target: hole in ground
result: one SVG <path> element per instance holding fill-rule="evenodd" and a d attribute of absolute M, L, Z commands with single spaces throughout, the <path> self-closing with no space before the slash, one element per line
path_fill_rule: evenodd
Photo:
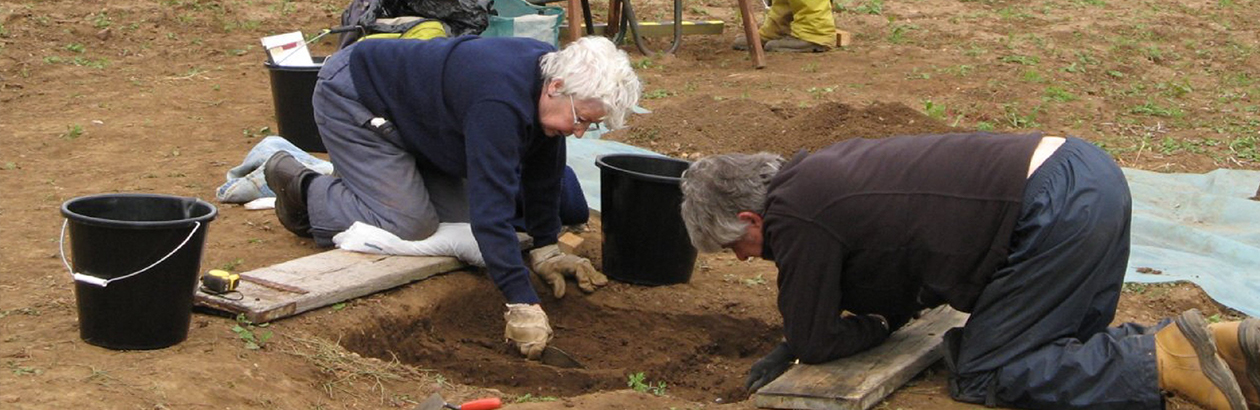
<path fill-rule="evenodd" d="M 557 336 L 551 344 L 564 350 L 583 364 L 586 369 L 562 369 L 524 360 L 503 341 L 504 309 L 500 297 L 486 297 L 498 291 L 485 279 L 447 293 L 429 307 L 375 319 L 350 332 L 341 342 L 353 352 L 386 360 L 396 359 L 422 368 L 434 370 L 456 383 L 498 389 L 511 394 L 561 397 L 628 388 L 628 375 L 643 372 L 645 382 L 666 384 L 666 394 L 692 401 L 732 403 L 748 399 L 742 383 L 752 362 L 771 348 L 782 328 L 756 319 L 716 314 L 679 314 L 669 312 L 670 305 L 602 307 L 579 295 L 543 302 Z"/>

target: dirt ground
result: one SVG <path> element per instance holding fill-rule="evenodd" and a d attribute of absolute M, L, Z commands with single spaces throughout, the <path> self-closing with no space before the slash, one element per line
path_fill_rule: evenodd
<path fill-rule="evenodd" d="M 586 362 L 585 370 L 559 370 L 514 358 L 501 344 L 502 298 L 480 271 L 451 273 L 269 324 L 247 323 L 198 312 L 185 343 L 154 351 L 110 351 L 80 340 L 72 282 L 59 258 L 60 204 L 78 196 L 115 192 L 149 192 L 214 199 L 214 190 L 254 144 L 277 128 L 259 37 L 297 29 L 309 34 L 336 24 L 344 0 L 26 0 L 0 0 L 0 260 L 0 408 L 320 408 L 409 408 L 436 391 L 453 402 L 495 395 L 519 409 L 602 408 L 753 408 L 741 386 L 748 367 L 778 341 L 781 325 L 774 306 L 776 274 L 772 264 L 739 262 L 729 253 L 701 256 L 689 284 L 645 288 L 616 282 L 590 296 L 575 292 L 561 300 L 543 296 L 557 333 L 554 343 Z M 1106 148 L 1123 166 L 1167 172 L 1202 172 L 1217 168 L 1258 169 L 1260 69 L 1257 0 L 1153 0 L 1137 4 L 1099 0 L 835 2 L 837 25 L 855 36 L 849 48 L 820 54 L 768 54 L 766 69 L 753 70 L 747 54 L 728 48 L 742 28 L 733 1 L 699 0 L 683 5 L 684 19 L 723 19 L 725 34 L 687 36 L 676 54 L 645 56 L 626 46 L 646 87 L 642 106 L 652 111 L 609 137 L 689 160 L 717 152 L 766 150 L 786 155 L 846 138 L 967 130 L 1032 131 L 1078 136 Z M 219 216 L 210 225 L 202 267 L 247 271 L 322 251 L 281 228 L 272 214 L 219 203 Z M 1116 320 L 1149 323 L 1193 307 L 1225 319 L 1238 317 L 1190 283 L 1126 286 Z M 893 394 L 879 408 L 930 409 L 973 408 L 949 400 L 942 369 L 933 367 Z M 653 0 L 636 5 L 641 20 L 667 20 L 672 2 Z M 588 241 L 579 252 L 599 262 L 600 229 L 597 219 L 580 232 Z M 333 51 L 331 38 L 313 44 L 317 55 Z M 596 19 L 606 15 L 606 4 L 594 3 Z M 1173 398 L 1173 408 L 1192 406 Z"/>

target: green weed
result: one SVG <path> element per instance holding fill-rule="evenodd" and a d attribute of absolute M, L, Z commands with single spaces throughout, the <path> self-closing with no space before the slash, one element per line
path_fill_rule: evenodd
<path fill-rule="evenodd" d="M 1230 151 L 1235 153 L 1238 158 L 1253 161 L 1260 161 L 1260 152 L 1257 151 L 1257 141 L 1260 137 L 1252 135 L 1230 140 L 1227 146 Z"/>
<path fill-rule="evenodd" d="M 251 350 L 257 350 L 265 348 L 268 341 L 273 335 L 273 332 L 269 330 L 258 330 L 270 325 L 266 323 L 260 324 L 255 324 L 246 318 L 243 313 L 236 316 L 236 324 L 232 327 L 232 331 L 244 342 L 244 348 Z"/>
<path fill-rule="evenodd" d="M 894 25 L 891 30 L 891 33 L 889 37 L 889 42 L 896 44 L 900 44 L 906 42 L 906 35 L 912 31 L 920 28 L 916 25 Z"/>
<path fill-rule="evenodd" d="M 806 91 L 816 100 L 822 99 L 825 94 L 831 93 L 835 91 L 835 87 L 811 87 Z"/>
<path fill-rule="evenodd" d="M 1069 0 L 1069 3 L 1074 5 L 1078 7 L 1102 7 L 1107 5 L 1106 1 L 1100 0 Z"/>
<path fill-rule="evenodd" d="M 42 369 L 26 366 L 21 366 L 11 360 L 8 364 L 11 371 L 13 375 L 19 376 L 38 375 L 43 373 Z"/>
<path fill-rule="evenodd" d="M 108 60 L 104 58 L 96 59 L 85 58 L 80 56 L 76 56 L 71 60 L 71 64 L 79 66 L 98 69 L 102 69 L 106 68 L 109 64 Z"/>
<path fill-rule="evenodd" d="M 974 71 L 975 67 L 971 65 L 958 65 L 958 66 L 945 70 L 957 76 L 962 77 L 966 77 Z"/>
<path fill-rule="evenodd" d="M 944 119 L 946 115 L 946 107 L 942 104 L 938 104 L 930 100 L 923 100 L 925 114 L 932 118 L 940 120 Z"/>
<path fill-rule="evenodd" d="M 662 396 L 666 394 L 666 384 L 663 380 L 655 384 L 649 381 L 645 381 L 645 376 L 643 372 L 640 372 L 628 375 L 628 386 L 634 390 L 639 392 L 650 393 L 658 396 Z"/>
<path fill-rule="evenodd" d="M 1004 118 L 1007 124 L 1012 128 L 1018 129 L 1027 128 L 1034 128 L 1040 126 L 1036 120 L 1038 114 L 1040 110 L 1039 106 L 1034 108 L 1026 114 L 1020 112 L 1018 104 L 1012 103 L 1010 104 L 1003 104 L 1002 108 L 1004 112 Z"/>
<path fill-rule="evenodd" d="M 969 44 L 969 46 L 963 51 L 963 55 L 969 57 L 977 57 L 984 54 L 988 53 L 988 50 L 985 48 L 975 44 Z"/>
<path fill-rule="evenodd" d="M 74 140 L 78 138 L 83 135 L 84 131 L 83 127 L 79 124 L 67 125 L 67 131 L 59 135 L 60 138 L 68 140 Z"/>
<path fill-rule="evenodd" d="M 112 25 L 112 21 L 109 16 L 105 13 L 101 13 L 97 14 L 93 14 L 91 17 L 92 25 L 98 30 L 107 28 Z"/>
<path fill-rule="evenodd" d="M 996 129 L 995 125 L 993 123 L 986 121 L 981 121 L 977 123 L 976 128 L 979 131 L 992 131 Z"/>
<path fill-rule="evenodd" d="M 85 46 L 80 43 L 71 43 L 66 46 L 65 49 L 77 53 L 81 53 L 85 52 Z"/>
<path fill-rule="evenodd" d="M 832 0 L 832 10 L 839 12 L 851 12 L 857 14 L 882 15 L 884 5 L 884 0 L 869 0 L 853 6 L 854 1 L 848 0 Z"/>
<path fill-rule="evenodd" d="M 244 128 L 242 131 L 242 135 L 247 138 L 254 138 L 268 136 L 272 132 L 268 126 L 263 126 L 256 130 L 251 128 Z"/>
<path fill-rule="evenodd" d="M 1023 65 L 1034 66 L 1039 63 L 1039 58 L 1034 56 L 1018 55 L 1007 55 L 1009 56 L 1004 56 L 999 59 L 1001 62 L 1012 63 Z"/>
<path fill-rule="evenodd" d="M 1045 77 L 1038 71 L 1034 69 L 1026 70 L 1021 74 L 1021 79 L 1026 82 L 1035 83 L 1042 83 L 1046 81 Z"/>
<path fill-rule="evenodd" d="M 1182 79 L 1174 81 L 1157 83 L 1156 88 L 1160 90 L 1162 95 L 1172 98 L 1180 98 L 1192 92 L 1193 88 L 1186 79 Z"/>
<path fill-rule="evenodd" d="M 231 271 L 235 271 L 237 267 L 244 263 L 244 258 L 237 258 L 233 260 L 222 264 L 217 268 L 219 269 L 231 272 Z"/>
<path fill-rule="evenodd" d="M 1181 118 L 1186 114 L 1180 108 L 1172 107 L 1171 108 L 1162 106 L 1151 101 L 1149 101 L 1137 106 L 1131 107 L 1129 111 L 1132 114 L 1136 114 L 1170 118 Z"/>
<path fill-rule="evenodd" d="M 1026 11 L 1017 9 L 1014 9 L 1010 7 L 1006 7 L 997 11 L 998 16 L 1002 19 L 1006 20 L 1013 19 L 1023 20 L 1032 18 L 1032 15 Z"/>
<path fill-rule="evenodd" d="M 657 99 L 669 97 L 675 95 L 675 93 L 669 90 L 665 89 L 655 89 L 657 90 L 650 91 L 643 94 L 643 98 L 648 100 L 653 99 Z"/>
<path fill-rule="evenodd" d="M 658 66 L 649 58 L 645 58 L 633 63 L 632 66 L 636 69 L 647 69 L 652 68 Z"/>
<path fill-rule="evenodd" d="M 520 396 L 516 396 L 512 401 L 514 403 L 545 402 L 553 402 L 558 400 L 558 398 L 551 396 L 534 396 L 529 393 Z"/>
<path fill-rule="evenodd" d="M 1044 98 L 1048 100 L 1059 102 L 1070 102 L 1078 99 L 1078 97 L 1072 93 L 1059 87 L 1053 86 L 1047 86 L 1044 92 Z"/>

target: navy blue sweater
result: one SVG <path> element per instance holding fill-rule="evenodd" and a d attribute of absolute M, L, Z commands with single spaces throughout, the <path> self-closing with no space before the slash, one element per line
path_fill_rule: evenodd
<path fill-rule="evenodd" d="M 512 223 L 518 192 L 523 200 L 526 229 L 538 247 L 554 243 L 561 225 L 558 216 L 559 187 L 566 156 L 564 138 L 544 136 L 538 114 L 538 101 L 544 86 L 539 63 L 541 55 L 556 50 L 551 45 L 531 39 L 462 37 L 450 39 L 417 40 L 367 40 L 356 45 L 350 57 L 350 71 L 362 104 L 376 115 L 392 120 L 421 169 L 467 178 L 472 230 L 486 262 L 489 273 L 509 303 L 538 303 L 539 298 L 533 290 Z"/>

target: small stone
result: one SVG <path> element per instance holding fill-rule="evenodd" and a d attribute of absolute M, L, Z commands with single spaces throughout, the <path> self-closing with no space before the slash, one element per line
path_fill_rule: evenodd
<path fill-rule="evenodd" d="M 108 40 L 111 36 L 112 33 L 109 27 L 101 30 L 96 33 L 96 37 L 102 41 L 104 41 Z"/>

